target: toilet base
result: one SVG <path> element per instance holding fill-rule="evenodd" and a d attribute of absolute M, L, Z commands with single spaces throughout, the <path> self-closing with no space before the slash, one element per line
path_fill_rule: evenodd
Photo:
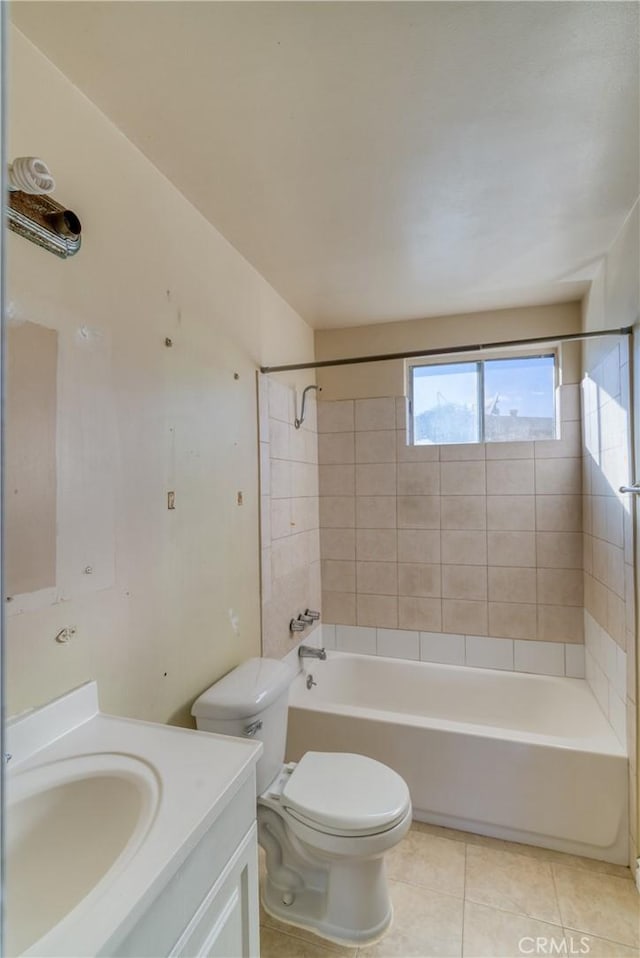
<path fill-rule="evenodd" d="M 393 910 L 389 895 L 383 858 L 382 857 L 362 862 L 334 863 L 324 874 L 325 882 L 314 881 L 314 888 L 307 884 L 295 891 L 283 891 L 265 874 L 261 897 L 265 912 L 278 920 L 305 929 L 339 944 L 354 947 L 374 943 L 384 936 L 392 923 Z"/>

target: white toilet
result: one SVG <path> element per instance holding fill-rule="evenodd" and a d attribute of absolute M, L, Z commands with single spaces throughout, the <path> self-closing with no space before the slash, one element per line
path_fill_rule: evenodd
<path fill-rule="evenodd" d="M 297 673 L 282 661 L 254 657 L 235 669 L 199 697 L 191 710 L 200 730 L 237 736 L 254 736 L 262 741 L 265 749 L 257 765 L 258 839 L 266 854 L 267 875 L 261 898 L 266 911 L 281 920 L 303 927 L 338 942 L 356 945 L 378 939 L 390 925 L 392 912 L 383 860 L 384 853 L 400 841 L 411 824 L 412 809 L 408 787 L 402 778 L 387 766 L 358 754 L 309 752 L 297 763 L 284 764 L 289 685 Z"/>

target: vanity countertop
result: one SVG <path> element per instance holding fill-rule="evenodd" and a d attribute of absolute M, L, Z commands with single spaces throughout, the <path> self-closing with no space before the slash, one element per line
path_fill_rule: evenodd
<path fill-rule="evenodd" d="M 9 721 L 7 729 L 7 749 L 11 756 L 7 778 L 7 830 L 9 849 L 12 841 L 12 806 L 17 811 L 20 802 L 72 781 L 85 783 L 93 775 L 94 781 L 110 783 L 117 777 L 140 783 L 143 799 L 139 801 L 137 832 L 105 874 L 74 907 L 35 941 L 18 934 L 21 953 L 36 955 L 100 954 L 116 934 L 119 938 L 137 921 L 245 783 L 254 775 L 255 765 L 262 750 L 261 743 L 107 715 L 99 711 L 96 683 L 91 682 L 43 707 Z M 66 879 L 56 868 L 56 862 L 41 861 L 52 885 Z M 11 954 L 11 867 L 9 863 L 8 950 Z M 16 857 L 22 853 L 18 835 Z M 105 804 L 105 819 L 111 814 Z M 36 902 L 28 903 L 32 913 Z"/>

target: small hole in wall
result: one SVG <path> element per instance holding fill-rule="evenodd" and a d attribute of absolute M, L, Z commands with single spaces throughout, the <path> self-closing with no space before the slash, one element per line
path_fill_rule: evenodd
<path fill-rule="evenodd" d="M 164 672 L 163 675 L 165 677 L 167 677 L 168 673 L 166 672 Z"/>

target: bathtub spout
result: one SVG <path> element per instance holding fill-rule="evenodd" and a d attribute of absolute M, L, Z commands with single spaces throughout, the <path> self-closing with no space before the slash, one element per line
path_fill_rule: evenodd
<path fill-rule="evenodd" d="M 326 660 L 326 650 L 323 648 L 312 647 L 304 645 L 300 645 L 298 651 L 299 658 L 315 658 L 321 660 Z"/>

